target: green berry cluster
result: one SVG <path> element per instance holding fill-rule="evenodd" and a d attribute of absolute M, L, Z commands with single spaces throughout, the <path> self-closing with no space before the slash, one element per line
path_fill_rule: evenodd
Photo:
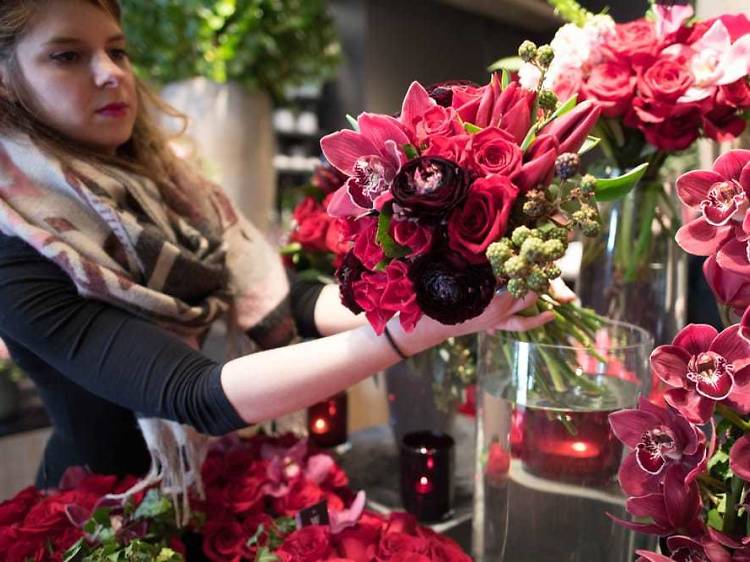
<path fill-rule="evenodd" d="M 551 46 L 546 44 L 538 47 L 534 42 L 527 40 L 520 45 L 518 52 L 520 58 L 525 62 L 534 64 L 544 70 L 548 69 L 554 57 L 554 52 Z"/>
<path fill-rule="evenodd" d="M 540 293 L 548 289 L 550 280 L 560 276 L 560 271 L 554 262 L 563 256 L 567 248 L 567 229 L 550 225 L 542 228 L 530 228 L 526 226 L 520 226 L 514 229 L 510 237 L 501 239 L 488 247 L 486 254 L 496 276 L 507 280 L 508 291 L 516 298 L 522 298 L 529 291 Z"/>

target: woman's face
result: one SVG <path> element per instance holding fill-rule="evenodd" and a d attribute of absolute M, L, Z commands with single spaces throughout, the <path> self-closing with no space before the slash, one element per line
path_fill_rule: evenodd
<path fill-rule="evenodd" d="M 30 105 L 42 121 L 67 137 L 111 154 L 131 137 L 137 110 L 137 100 L 134 75 L 125 49 L 125 39 L 119 25 L 107 12 L 83 0 L 49 0 L 34 18 L 28 31 L 17 45 L 16 55 L 27 89 L 31 96 Z"/>

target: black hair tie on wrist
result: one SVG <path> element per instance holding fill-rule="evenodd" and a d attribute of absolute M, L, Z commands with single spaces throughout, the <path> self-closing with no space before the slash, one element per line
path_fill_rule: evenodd
<path fill-rule="evenodd" d="M 402 352 L 395 342 L 394 338 L 389 331 L 387 326 L 384 327 L 384 333 L 389 343 L 392 348 L 402 360 L 407 360 L 409 357 Z"/>

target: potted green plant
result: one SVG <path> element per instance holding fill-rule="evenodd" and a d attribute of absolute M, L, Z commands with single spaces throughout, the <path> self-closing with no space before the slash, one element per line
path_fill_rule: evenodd
<path fill-rule="evenodd" d="M 328 13 L 326 0 L 123 0 L 124 24 L 133 60 L 140 75 L 164 88 L 161 93 L 171 104 L 188 115 L 192 122 L 188 132 L 204 161 L 205 169 L 212 178 L 220 182 L 243 211 L 263 230 L 267 227 L 274 199 L 275 177 L 273 166 L 275 147 L 272 123 L 272 106 L 291 87 L 323 80 L 332 75 L 340 56 L 340 49 L 332 19 Z"/>

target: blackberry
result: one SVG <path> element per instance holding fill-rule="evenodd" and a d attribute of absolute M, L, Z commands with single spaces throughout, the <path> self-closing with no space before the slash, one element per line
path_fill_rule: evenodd
<path fill-rule="evenodd" d="M 521 44 L 519 48 L 518 53 L 521 59 L 525 62 L 530 62 L 534 60 L 537 55 L 537 47 L 535 43 L 531 41 L 527 40 Z"/>
<path fill-rule="evenodd" d="M 575 176 L 578 172 L 580 165 L 580 158 L 578 154 L 574 153 L 566 153 L 559 155 L 555 161 L 555 172 L 557 176 L 564 180 Z"/>

